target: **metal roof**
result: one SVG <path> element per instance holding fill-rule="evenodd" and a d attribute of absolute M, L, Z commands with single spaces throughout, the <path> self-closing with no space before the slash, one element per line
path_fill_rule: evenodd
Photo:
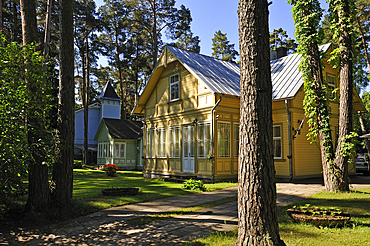
<path fill-rule="evenodd" d="M 238 64 L 231 62 L 224 61 L 207 56 L 191 52 L 168 46 L 168 48 L 183 65 L 193 75 L 210 90 L 215 93 L 225 94 L 235 96 L 240 96 L 240 70 Z M 298 68 L 301 56 L 298 54 L 293 54 L 274 60 L 270 62 L 271 67 L 272 93 L 272 99 L 275 100 L 294 97 L 303 84 L 302 76 Z M 330 46 L 330 43 L 319 47 L 321 52 L 326 52 Z"/>

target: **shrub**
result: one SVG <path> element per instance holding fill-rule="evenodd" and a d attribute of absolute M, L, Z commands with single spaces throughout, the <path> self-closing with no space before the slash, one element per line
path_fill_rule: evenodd
<path fill-rule="evenodd" d="M 118 167 L 114 164 L 107 164 L 109 165 L 105 165 L 104 164 L 103 169 L 107 175 L 107 176 L 111 177 L 115 176 L 116 172 L 118 171 Z"/>
<path fill-rule="evenodd" d="M 205 191 L 206 189 L 206 188 L 203 183 L 202 180 L 196 180 L 188 179 L 190 180 L 185 180 L 183 186 L 184 189 L 192 190 L 196 190 Z"/>

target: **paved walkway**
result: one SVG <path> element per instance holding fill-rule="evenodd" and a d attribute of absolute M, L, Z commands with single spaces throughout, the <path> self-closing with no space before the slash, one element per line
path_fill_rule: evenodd
<path fill-rule="evenodd" d="M 0 231 L 0 245 L 178 245 L 186 241 L 190 241 L 196 238 L 208 235 L 213 232 L 231 230 L 237 226 L 237 203 L 233 202 L 164 220 L 157 221 L 143 226 L 136 227 L 127 223 L 128 219 L 155 213 L 167 212 L 178 209 L 195 206 L 208 202 L 219 200 L 237 195 L 237 187 L 231 187 L 222 190 L 175 197 L 153 201 L 111 208 L 90 215 L 54 225 L 41 231 L 36 230 L 30 231 L 21 230 L 12 232 L 11 234 L 3 235 Z M 277 206 L 283 206 L 301 200 L 320 191 L 324 188 L 320 183 L 306 184 L 282 183 L 277 183 Z M 370 184 L 356 184 L 351 187 L 355 189 L 370 187 Z"/>

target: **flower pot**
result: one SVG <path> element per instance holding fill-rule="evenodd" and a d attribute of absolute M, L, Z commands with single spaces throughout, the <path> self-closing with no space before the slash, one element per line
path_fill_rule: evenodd
<path fill-rule="evenodd" d="M 319 211 L 317 210 L 313 212 L 298 210 L 292 208 L 287 210 L 287 213 L 295 222 L 300 223 L 306 223 L 319 227 L 343 227 L 350 219 L 350 214 L 341 212 L 334 215 L 329 211 Z"/>

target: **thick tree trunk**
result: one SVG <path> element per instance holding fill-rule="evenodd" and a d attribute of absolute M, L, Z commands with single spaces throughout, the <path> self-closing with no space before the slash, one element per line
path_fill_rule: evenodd
<path fill-rule="evenodd" d="M 240 85 L 241 90 L 240 107 L 240 131 L 238 181 L 238 223 L 239 227 L 237 245 L 286 245 L 280 238 L 277 220 L 275 171 L 273 159 L 272 90 L 269 54 L 268 11 L 267 1 L 239 0 L 239 23 L 240 63 L 241 74 Z"/>
<path fill-rule="evenodd" d="M 341 30 L 339 38 L 340 60 L 340 87 L 339 110 L 339 121 L 338 144 L 336 150 L 336 163 L 338 167 L 338 175 L 340 176 L 338 179 L 338 190 L 343 191 L 349 191 L 348 174 L 348 162 L 349 156 L 342 156 L 341 151 L 346 142 L 353 141 L 349 139 L 344 138 L 349 135 L 352 130 L 352 107 L 353 93 L 352 60 L 352 53 L 351 36 L 348 29 L 348 23 L 346 23 L 345 19 L 349 19 L 349 9 L 350 9 L 348 0 L 344 0 L 344 9 L 338 9 L 338 17 Z"/>
<path fill-rule="evenodd" d="M 29 179 L 28 198 L 26 206 L 26 210 L 43 210 L 47 208 L 49 200 L 48 166 L 43 164 L 43 160 L 42 151 L 38 149 L 37 144 L 38 140 L 43 138 L 42 133 L 42 126 L 38 121 L 38 113 L 33 110 L 38 108 L 32 105 L 39 103 L 31 99 L 34 97 L 30 97 L 27 110 L 28 110 L 27 117 L 28 139 L 29 148 L 31 148 L 32 161 L 29 164 L 29 173 L 28 177 Z M 23 44 L 25 45 L 33 43 L 36 43 L 37 39 L 36 8 L 36 2 L 33 0 L 21 0 L 20 4 L 22 23 L 22 30 Z M 28 93 L 31 95 L 36 93 L 36 87 L 39 86 L 33 80 L 26 80 Z"/>
<path fill-rule="evenodd" d="M 89 90 L 89 51 L 88 36 L 86 34 L 85 44 L 86 53 L 85 51 L 86 74 L 86 77 L 83 83 L 84 83 L 84 99 L 83 97 L 84 103 L 84 140 L 83 159 L 83 163 L 84 165 L 88 165 L 88 138 L 88 120 L 89 122 L 88 115 L 88 110 L 89 104 L 88 106 Z"/>
<path fill-rule="evenodd" d="M 73 187 L 73 167 L 74 145 L 74 71 L 74 53 L 73 30 L 73 0 L 59 0 L 59 7 L 60 38 L 59 51 L 59 91 L 58 114 L 58 127 L 57 131 L 58 151 L 55 164 L 53 168 L 52 181 L 51 185 L 52 189 L 52 200 L 55 206 L 62 208 L 71 204 Z"/>

